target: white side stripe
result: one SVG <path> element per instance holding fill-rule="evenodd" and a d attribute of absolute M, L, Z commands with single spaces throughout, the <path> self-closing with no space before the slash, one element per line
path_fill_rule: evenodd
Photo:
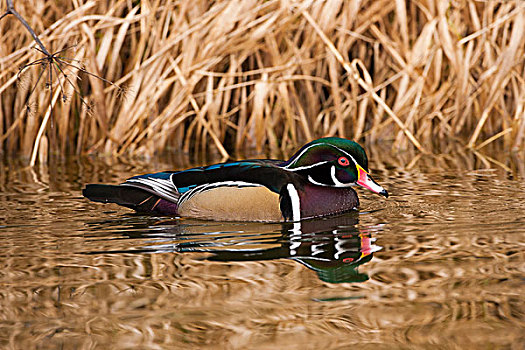
<path fill-rule="evenodd" d="M 264 186 L 256 183 L 252 183 L 241 181 L 224 181 L 220 182 L 211 183 L 200 185 L 184 193 L 181 197 L 179 201 L 179 205 L 180 205 L 191 198 L 195 195 L 199 193 L 214 189 L 220 187 L 240 187 L 238 188 L 247 187 L 259 187 Z"/>
<path fill-rule="evenodd" d="M 301 220 L 300 211 L 300 199 L 297 191 L 293 184 L 292 185 L 291 183 L 287 185 L 287 189 L 291 200 L 292 210 L 292 217 L 293 221 L 299 221 Z"/>

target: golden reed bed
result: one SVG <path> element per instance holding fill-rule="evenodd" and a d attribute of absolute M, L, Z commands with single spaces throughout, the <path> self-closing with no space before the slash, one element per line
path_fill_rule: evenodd
<path fill-rule="evenodd" d="M 457 143 L 477 150 L 493 142 L 501 143 L 506 150 L 523 148 L 525 132 L 525 1 L 440 1 L 436 0 L 314 1 L 273 0 L 267 1 L 91 1 L 14 1 L 15 7 L 28 21 L 51 53 L 70 47 L 59 55 L 66 78 L 53 69 L 51 92 L 47 69 L 38 84 L 40 65 L 28 67 L 18 74 L 19 68 L 42 57 L 29 33 L 13 16 L 6 16 L 0 22 L 0 153 L 21 155 L 43 160 L 50 154 L 74 154 L 149 155 L 166 150 L 181 149 L 194 152 L 219 151 L 224 157 L 252 150 L 259 152 L 269 151 L 272 156 L 287 153 L 301 143 L 321 136 L 337 135 L 365 142 L 391 140 L 396 148 L 414 148 L 422 152 L 439 152 L 443 145 Z M 89 75 L 85 71 L 95 74 L 113 84 Z"/>

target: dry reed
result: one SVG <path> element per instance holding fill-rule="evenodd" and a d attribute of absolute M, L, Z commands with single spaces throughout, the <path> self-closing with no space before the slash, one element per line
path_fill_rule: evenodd
<path fill-rule="evenodd" d="M 320 136 L 337 135 L 365 142 L 392 140 L 396 148 L 416 147 L 420 152 L 439 151 L 440 145 L 457 142 L 476 150 L 498 141 L 506 150 L 523 148 L 525 137 L 525 2 L 515 1 L 341 1 L 249 1 L 107 1 L 81 0 L 52 2 L 37 0 L 31 2 L 15 1 L 15 8 L 29 21 L 51 53 L 77 44 L 62 55 L 82 61 L 86 70 L 126 88 L 124 99 L 115 87 L 75 69 L 66 69 L 74 87 L 57 78 L 53 82 L 54 96 L 50 96 L 48 84 L 35 84 L 40 73 L 38 66 L 27 69 L 17 78 L 17 68 L 41 57 L 31 37 L 11 15 L 0 20 L 0 152 L 36 157 L 38 151 L 43 162 L 50 153 L 61 155 L 89 153 L 148 156 L 167 150 L 180 149 L 197 153 L 216 150 L 225 158 L 232 152 L 267 151 L 273 156 L 288 152 L 299 144 Z M 64 102 L 56 97 L 63 91 L 68 99 Z"/>

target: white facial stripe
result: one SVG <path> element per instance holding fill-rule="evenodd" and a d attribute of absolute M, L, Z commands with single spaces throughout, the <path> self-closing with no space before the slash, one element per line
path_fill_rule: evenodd
<path fill-rule="evenodd" d="M 295 161 L 289 164 L 285 167 L 283 168 L 288 169 L 296 162 L 297 158 L 298 159 L 309 149 L 317 145 L 312 145 L 306 148 L 297 156 Z"/>
<path fill-rule="evenodd" d="M 316 163 L 311 165 L 299 167 L 291 169 L 290 169 L 286 167 L 284 168 L 286 169 L 293 172 L 301 170 L 308 169 L 324 164 L 328 163 L 328 161 L 324 161 L 322 162 Z"/>
<path fill-rule="evenodd" d="M 340 152 L 345 154 L 350 158 L 357 164 L 357 163 L 351 154 L 350 154 L 344 150 L 336 146 L 331 145 L 333 146 L 331 147 L 333 147 L 340 151 Z"/>
<path fill-rule="evenodd" d="M 335 187 L 349 187 L 352 185 L 348 183 L 343 183 L 338 180 L 336 176 L 336 168 L 337 167 L 333 166 L 331 168 L 331 176 L 332 180 L 334 183 Z"/>
<path fill-rule="evenodd" d="M 308 178 L 307 176 L 309 182 L 315 185 L 324 186 L 330 186 L 327 184 L 323 184 L 316 181 L 309 175 L 308 174 Z"/>
<path fill-rule="evenodd" d="M 283 168 L 292 171 L 307 169 L 318 165 L 321 164 L 327 163 L 327 161 L 321 163 L 317 163 L 313 165 L 301 167 L 293 169 L 289 169 L 296 161 L 298 159 L 307 151 L 311 148 L 320 145 L 327 145 L 332 147 L 344 154 L 354 162 L 354 166 L 358 164 L 354 157 L 350 154 L 344 150 L 334 145 L 326 143 L 317 143 L 319 144 L 312 145 L 306 148 L 297 156 L 295 161 L 289 164 L 285 167 Z"/>
<path fill-rule="evenodd" d="M 296 189 L 293 184 L 292 185 L 291 183 L 287 185 L 287 189 L 290 197 L 292 208 L 292 220 L 296 222 L 301 220 L 300 211 L 300 201 L 298 193 Z"/>
<path fill-rule="evenodd" d="M 341 149 L 336 146 L 332 146 L 337 149 L 341 152 L 347 155 L 354 163 L 354 165 L 357 165 L 358 164 L 354 157 L 347 152 L 342 149 Z"/>
<path fill-rule="evenodd" d="M 348 155 L 353 159 L 353 157 L 343 150 L 331 144 L 322 142 L 324 143 L 319 143 L 312 145 L 311 145 L 303 150 L 296 158 L 295 161 L 289 164 L 285 167 L 283 168 L 287 169 L 292 170 L 294 169 L 289 169 L 297 160 L 298 159 L 303 156 L 303 154 L 311 148 L 314 147 L 322 145 L 327 145 L 335 148 Z M 301 168 L 305 168 L 307 167 L 303 167 Z"/>

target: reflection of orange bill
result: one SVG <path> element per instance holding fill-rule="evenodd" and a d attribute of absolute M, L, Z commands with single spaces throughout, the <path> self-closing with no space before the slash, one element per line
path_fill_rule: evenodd
<path fill-rule="evenodd" d="M 388 197 L 388 192 L 382 187 L 373 180 L 370 176 L 362 167 L 357 164 L 356 165 L 358 172 L 358 179 L 356 183 L 361 186 L 373 192 L 385 196 L 383 197 Z"/>
<path fill-rule="evenodd" d="M 360 234 L 359 236 L 361 239 L 361 245 L 360 250 L 361 254 L 360 259 L 371 254 L 380 250 L 382 248 L 372 243 L 375 242 L 375 238 L 370 237 L 366 234 Z"/>
<path fill-rule="evenodd" d="M 372 252 L 371 245 L 371 241 L 370 237 L 366 236 L 362 236 L 361 239 L 361 258 L 365 256 L 370 255 Z"/>

